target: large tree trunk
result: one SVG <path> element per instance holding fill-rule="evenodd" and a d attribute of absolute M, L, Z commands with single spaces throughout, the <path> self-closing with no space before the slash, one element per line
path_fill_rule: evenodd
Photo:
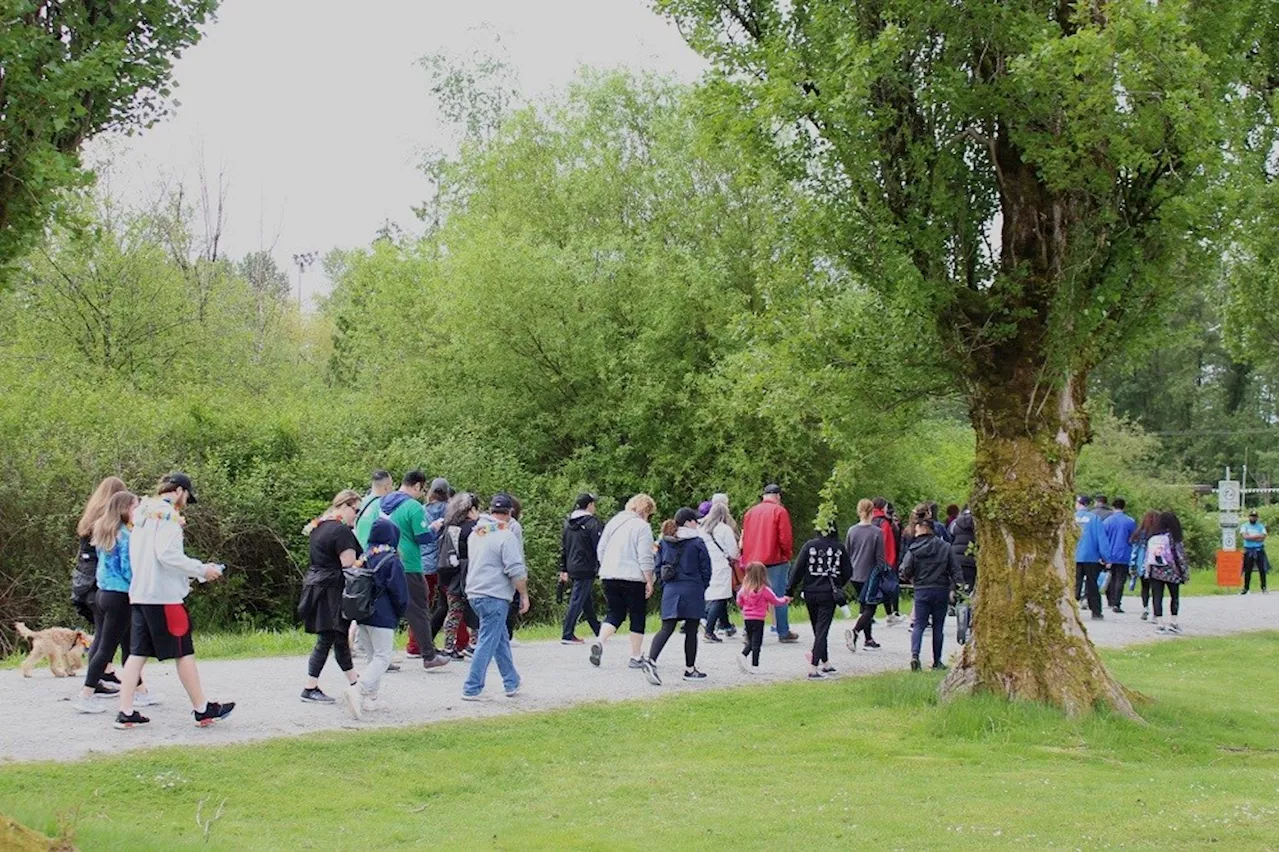
<path fill-rule="evenodd" d="M 1074 526 L 1070 512 L 1077 448 L 1077 382 L 1072 380 L 1056 394 L 1061 428 L 1036 434 L 1004 434 L 991 430 L 993 420 L 986 411 L 974 411 L 977 434 L 975 490 L 971 507 L 976 520 L 979 569 L 971 639 L 942 685 L 943 695 L 980 691 L 1051 704 L 1075 715 L 1103 706 L 1131 717 L 1137 717 L 1122 687 L 1109 675 L 1088 637 L 1074 599 Z"/>
<path fill-rule="evenodd" d="M 975 486 L 971 502 L 978 540 L 978 578 L 971 640 L 943 684 L 943 695 L 977 691 L 1048 703 L 1076 715 L 1102 706 L 1136 718 L 1124 689 L 1109 675 L 1086 633 L 1074 595 L 1074 550 L 1076 538 L 1072 514 L 1075 469 L 1078 451 L 1089 435 L 1083 405 L 1087 365 L 1053 350 L 1053 334 L 1070 332 L 1070 318 L 1053 317 L 1054 294 L 1065 285 L 1069 240 L 1080 233 L 1087 200 L 1055 195 L 1004 133 L 994 143 L 1002 203 L 1002 274 L 1018 283 L 1021 312 L 1015 332 L 975 356 L 975 370 L 970 377 L 970 414 L 976 433 Z"/>

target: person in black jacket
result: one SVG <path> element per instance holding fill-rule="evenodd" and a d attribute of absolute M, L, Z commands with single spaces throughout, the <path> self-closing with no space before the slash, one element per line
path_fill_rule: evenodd
<path fill-rule="evenodd" d="M 942 662 L 943 633 L 949 604 L 954 602 L 955 592 L 962 580 L 958 563 L 951 547 L 934 533 L 932 512 L 928 504 L 922 503 L 913 511 L 912 524 L 915 535 L 907 546 L 901 565 L 902 580 L 914 584 L 914 600 L 911 648 L 911 669 L 919 672 L 921 642 L 926 624 L 931 618 L 933 630 L 933 670 L 946 669 Z"/>
<path fill-rule="evenodd" d="M 950 527 L 951 539 L 951 548 L 961 572 L 963 584 L 969 590 L 976 588 L 976 532 L 973 516 L 967 507 L 953 520 Z"/>
<path fill-rule="evenodd" d="M 829 663 L 827 638 L 837 605 L 836 594 L 851 580 L 852 568 L 848 553 L 838 537 L 837 526 L 833 518 L 823 529 L 818 530 L 818 536 L 808 541 L 798 550 L 787 588 L 790 593 L 800 584 L 814 633 L 813 649 L 806 655 L 811 666 L 810 679 L 821 679 L 837 672 Z"/>
<path fill-rule="evenodd" d="M 594 581 L 599 569 L 597 550 L 603 528 L 596 516 L 596 497 L 589 492 L 578 495 L 574 510 L 565 521 L 562 533 L 560 580 L 565 583 L 572 581 L 572 591 L 563 624 L 561 644 L 580 645 L 585 641 L 575 636 L 575 629 L 580 617 L 584 617 L 594 636 L 599 634 L 601 624 L 596 615 L 594 597 Z"/>

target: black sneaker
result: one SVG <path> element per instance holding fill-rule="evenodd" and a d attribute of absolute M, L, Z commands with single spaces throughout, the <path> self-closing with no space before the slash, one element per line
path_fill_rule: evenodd
<path fill-rule="evenodd" d="M 628 664 L 628 668 L 640 670 L 644 669 L 644 662 L 643 658 L 630 658 Z"/>
<path fill-rule="evenodd" d="M 947 671 L 947 666 L 940 662 L 935 662 L 931 667 L 932 670 L 939 671 Z"/>
<path fill-rule="evenodd" d="M 911 659 L 910 666 L 912 671 L 921 671 L 921 660 L 917 657 L 912 657 Z"/>
<path fill-rule="evenodd" d="M 234 702 L 219 703 L 210 701 L 206 703 L 206 709 L 202 712 L 193 711 L 193 717 L 197 727 L 207 727 L 230 716 L 235 706 Z M 330 698 L 330 703 L 334 700 Z"/>
<path fill-rule="evenodd" d="M 1112 609 L 1113 613 L 1120 614 L 1124 614 L 1123 609 L 1119 606 L 1113 606 Z"/>
<path fill-rule="evenodd" d="M 105 682 L 114 684 L 118 686 L 122 683 L 121 682 L 116 674 L 108 672 L 103 674 L 100 678 L 100 682 Z"/>
<path fill-rule="evenodd" d="M 863 646 L 864 650 L 869 649 L 877 649 L 881 647 L 881 645 L 873 639 L 868 639 L 863 642 Z"/>
<path fill-rule="evenodd" d="M 708 678 L 706 674 L 694 668 L 694 669 L 685 672 L 683 676 L 683 680 L 699 680 Z"/>
<path fill-rule="evenodd" d="M 703 636 L 703 641 L 713 643 L 720 643 L 724 641 L 713 632 L 706 632 Z"/>
<path fill-rule="evenodd" d="M 589 655 L 589 661 L 594 667 L 599 667 L 602 659 L 603 649 L 603 644 L 598 640 L 591 643 Z"/>
<path fill-rule="evenodd" d="M 94 693 L 95 697 L 113 697 L 118 695 L 119 687 L 110 688 L 99 682 L 94 688 Z"/>
<path fill-rule="evenodd" d="M 396 663 L 389 663 L 386 669 L 386 673 L 393 673 L 401 671 L 401 666 Z"/>
<path fill-rule="evenodd" d="M 127 715 L 118 711 L 114 725 L 116 729 L 124 730 L 149 723 L 150 719 L 144 716 L 136 710 Z"/>
<path fill-rule="evenodd" d="M 462 652 L 456 650 L 449 652 L 448 656 L 451 660 L 455 662 L 459 662 L 465 660 L 466 658 Z"/>
<path fill-rule="evenodd" d="M 335 699 L 329 696 L 318 688 L 303 689 L 300 696 L 301 701 L 309 703 L 314 703 L 331 704 L 335 703 Z"/>
<path fill-rule="evenodd" d="M 1091 616 L 1091 620 L 1099 621 L 1104 620 L 1104 614 L 1100 613 L 1093 613 Z"/>
<path fill-rule="evenodd" d="M 737 628 L 733 626 L 728 626 L 730 627 L 725 628 L 723 632 L 727 638 L 734 638 L 737 634 Z"/>

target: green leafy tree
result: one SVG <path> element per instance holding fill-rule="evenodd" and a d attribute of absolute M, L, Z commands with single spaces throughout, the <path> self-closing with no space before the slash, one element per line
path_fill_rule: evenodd
<path fill-rule="evenodd" d="M 659 0 L 693 46 L 714 61 L 711 79 L 726 129 L 742 127 L 830 212 L 832 250 L 919 322 L 920 333 L 935 341 L 967 402 L 977 441 L 973 496 L 981 552 L 974 636 L 944 684 L 944 692 L 977 690 L 1050 703 L 1078 713 L 1103 704 L 1132 715 L 1131 703 L 1096 655 L 1068 592 L 1074 534 L 1069 512 L 1077 455 L 1090 432 L 1083 407 L 1088 372 L 1154 310 L 1214 237 L 1197 202 L 1221 185 L 1224 140 L 1234 130 L 1235 94 L 1252 85 L 1254 65 L 1275 37 L 1274 13 L 1258 16 L 1255 2 L 967 2 L 900 0 L 764 2 L 760 0 Z"/>
<path fill-rule="evenodd" d="M 200 26 L 215 12 L 216 0 L 86 0 L 77 3 L 53 0 L 0 0 L 0 274 L 32 244 L 58 203 L 61 189 L 83 185 L 89 178 L 78 156 L 83 142 L 104 131 L 133 132 L 159 121 L 170 108 L 173 60 L 201 38 Z"/>

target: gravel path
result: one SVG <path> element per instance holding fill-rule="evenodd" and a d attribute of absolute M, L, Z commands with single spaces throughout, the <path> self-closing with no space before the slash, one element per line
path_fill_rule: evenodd
<path fill-rule="evenodd" d="M 710 677 L 699 684 L 681 681 L 682 644 L 678 635 L 666 646 L 660 668 L 667 685 L 651 687 L 638 671 L 628 670 L 625 636 L 609 641 L 601 668 L 589 666 L 586 646 L 563 646 L 556 642 L 524 643 L 513 652 L 525 685 L 515 699 L 504 698 L 496 668 L 490 668 L 484 702 L 461 702 L 460 689 L 468 664 L 453 664 L 428 673 L 414 666 L 415 660 L 402 660 L 404 671 L 386 676 L 381 693 L 392 710 L 366 716 L 365 722 L 353 722 L 341 706 L 303 704 L 297 699 L 305 675 L 305 658 L 286 657 L 200 662 L 200 674 L 211 697 L 238 701 L 230 721 L 204 730 L 193 727 L 190 711 L 172 664 L 148 663 L 147 679 L 165 698 L 164 704 L 143 710 L 153 720 L 147 727 L 121 732 L 111 727 L 116 702 L 104 701 L 111 711 L 94 715 L 77 714 L 69 702 L 80 682 L 54 678 L 45 666 L 27 680 L 16 670 L 0 672 L 0 761 L 74 760 L 95 754 L 155 746 L 236 743 L 322 731 L 412 726 L 444 720 L 543 710 L 588 702 L 634 699 L 804 678 L 809 625 L 796 625 L 803 642 L 784 646 L 767 637 L 758 675 L 742 674 L 733 658 L 741 646 L 738 640 L 699 645 L 699 665 Z M 1280 622 L 1280 597 L 1256 595 L 1193 597 L 1184 600 L 1182 618 L 1186 636 L 1222 635 L 1253 630 L 1275 630 Z M 849 654 L 843 643 L 843 631 L 853 622 L 837 621 L 832 630 L 831 655 L 843 678 L 907 668 L 909 635 L 905 623 L 896 627 L 876 626 L 882 649 Z M 1111 647 L 1178 639 L 1159 635 L 1133 611 L 1085 624 L 1096 645 Z M 344 681 L 331 660 L 322 677 L 322 688 L 335 695 Z M 954 652 L 954 620 L 948 620 L 947 654 Z"/>

